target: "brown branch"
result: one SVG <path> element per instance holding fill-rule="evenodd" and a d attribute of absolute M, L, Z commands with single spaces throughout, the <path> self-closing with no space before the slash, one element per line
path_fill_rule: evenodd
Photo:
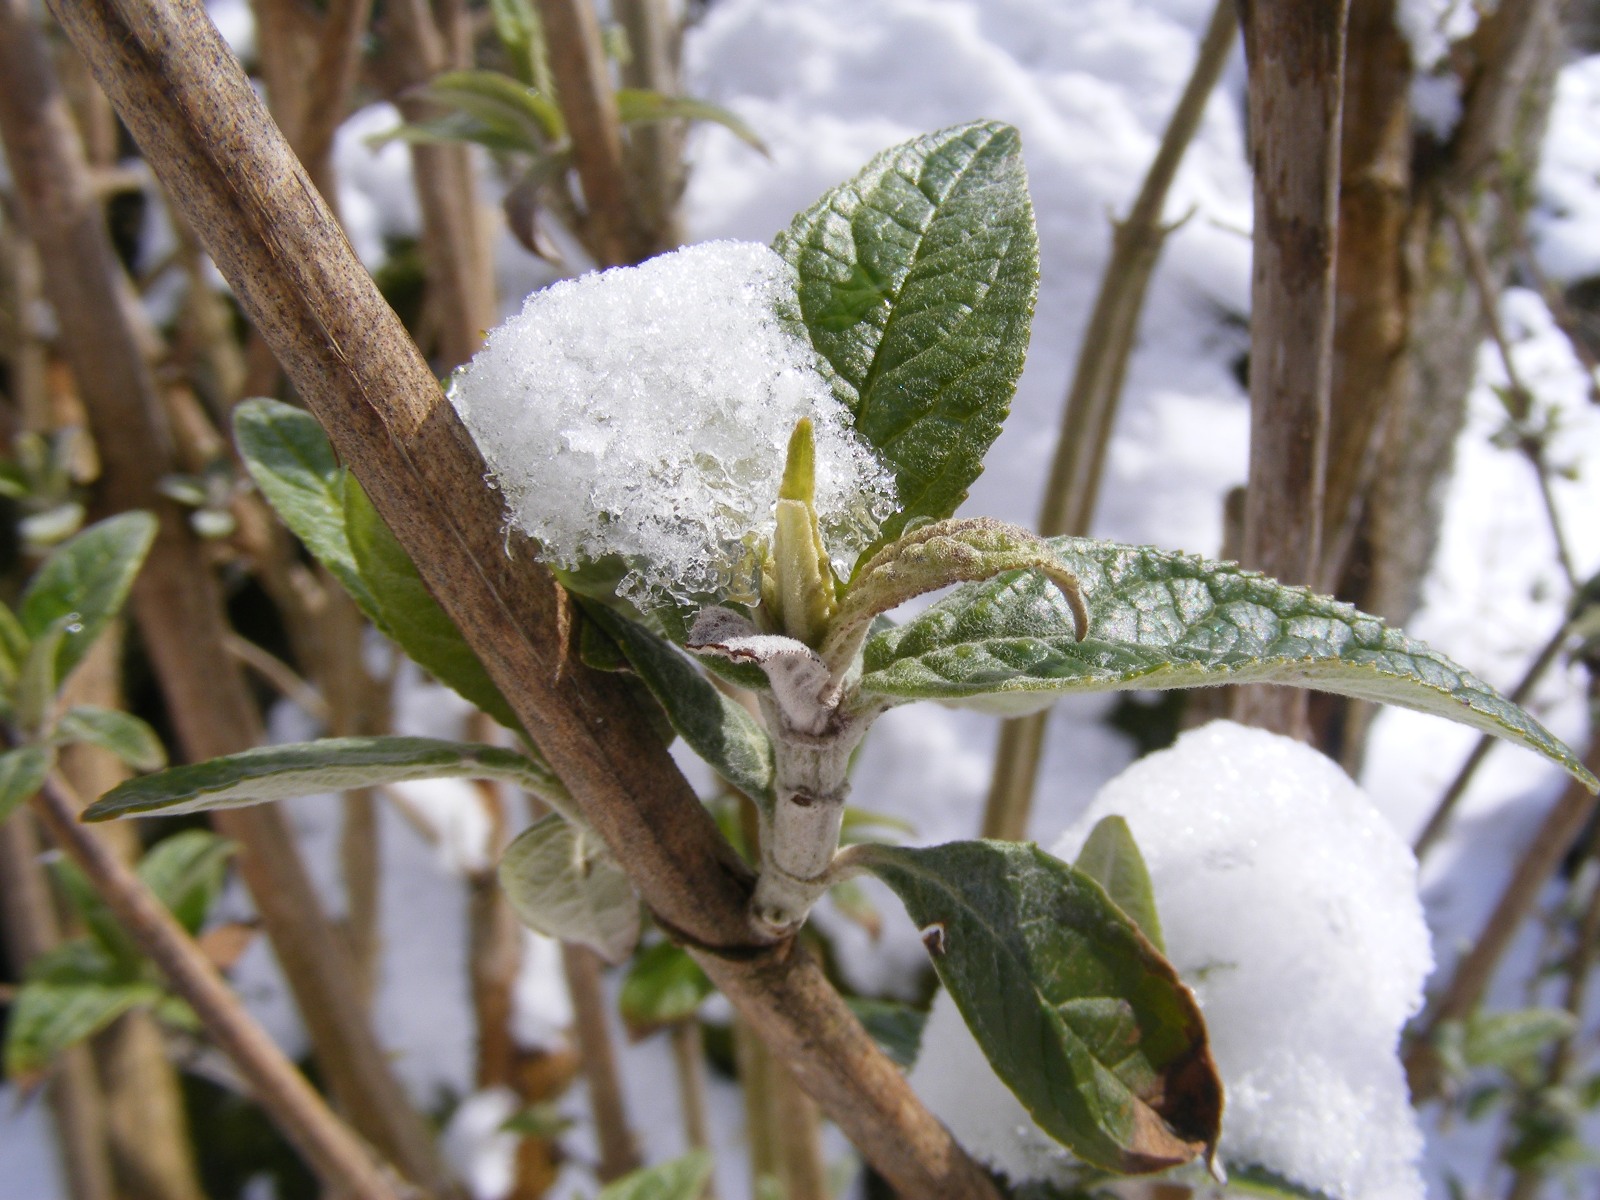
<path fill-rule="evenodd" d="M 1242 0 L 1241 9 L 1249 74 L 1248 117 L 1255 199 L 1250 368 L 1251 420 L 1249 472 L 1245 519 L 1244 564 L 1290 583 L 1310 584 L 1319 576 L 1334 325 L 1333 280 L 1336 247 L 1341 117 L 1348 0 Z M 1244 723 L 1305 736 L 1306 693 L 1248 688 L 1239 692 L 1234 713 Z"/>
<path fill-rule="evenodd" d="M 628 132 L 625 160 L 633 183 L 640 242 L 635 250 L 640 258 L 676 248 L 684 238 L 679 206 L 688 174 L 683 158 L 685 121 L 658 121 L 633 126 Z M 621 67 L 622 81 L 628 86 L 672 97 L 681 94 L 681 53 L 684 19 L 669 0 L 616 0 L 612 8 L 627 36 L 631 56 Z"/>
<path fill-rule="evenodd" d="M 610 1025 L 599 956 L 586 947 L 564 942 L 561 947 L 564 970 L 573 1008 L 575 1035 L 581 1057 L 581 1072 L 586 1082 L 600 1155 L 598 1176 L 603 1184 L 620 1178 L 641 1165 L 638 1145 L 629 1123 Z"/>
<path fill-rule="evenodd" d="M 586 215 L 583 232 L 586 245 L 601 268 L 631 263 L 639 259 L 641 248 L 623 160 L 622 139 L 610 67 L 603 48 L 598 23 L 591 0 L 538 0 L 537 7 L 543 24 L 557 96 L 568 130 L 578 176 L 582 185 Z"/>
<path fill-rule="evenodd" d="M 30 231 L 52 268 L 45 281 L 60 323 L 62 342 L 95 430 L 104 466 L 102 501 L 110 512 L 153 506 L 161 518 L 160 529 L 134 590 L 133 606 L 183 748 L 195 760 L 245 750 L 259 741 L 259 719 L 240 671 L 223 649 L 227 632 L 216 582 L 179 506 L 157 499 L 156 484 L 175 461 L 171 433 L 133 315 L 122 301 L 121 277 L 84 169 L 82 152 L 63 105 L 37 31 L 22 0 L 0 2 L 0 125 Z M 425 1125 L 406 1101 L 360 1005 L 348 952 L 327 920 L 281 811 L 266 807 L 216 813 L 216 828 L 242 845 L 239 864 L 296 999 L 329 1084 L 359 1129 L 412 1178 L 430 1187 L 448 1187 Z M 182 181 L 167 180 L 181 195 Z"/>
<path fill-rule="evenodd" d="M 1498 965 L 1516 933 L 1535 906 L 1539 896 L 1595 811 L 1596 797 L 1574 780 L 1553 806 L 1523 854 L 1473 945 L 1457 964 L 1448 984 L 1430 1005 L 1411 1038 L 1412 1043 L 1405 1059 L 1413 1103 L 1419 1104 L 1438 1095 L 1442 1082 L 1442 1066 L 1434 1043 L 1440 1027 L 1447 1022 L 1465 1020 L 1479 1006 Z M 1584 763 L 1592 770 L 1600 768 L 1600 733 L 1593 737 Z M 1591 700 L 1600 696 L 1600 690 L 1591 682 Z"/>
<path fill-rule="evenodd" d="M 81 808 L 60 776 L 52 776 L 33 801 L 33 809 L 55 841 L 92 881 L 112 912 L 201 1020 L 209 1035 L 225 1052 L 250 1085 L 254 1096 L 326 1185 L 361 1200 L 398 1200 L 400 1192 L 363 1143 L 354 1137 L 248 1013 L 237 996 L 211 965 L 201 950 L 135 874 L 76 820 Z"/>
<path fill-rule="evenodd" d="M 1485 733 L 1478 738 L 1472 750 L 1443 794 L 1413 843 L 1413 852 L 1419 861 L 1424 858 L 1440 836 L 1476 772 L 1497 739 Z M 1571 633 L 1571 625 L 1566 621 L 1540 651 L 1519 682 L 1507 697 L 1513 704 L 1522 704 L 1555 660 Z"/>
<path fill-rule="evenodd" d="M 117 1195 L 107 1137 L 103 1098 L 89 1047 L 78 1045 L 61 1054 L 44 1088 L 55 1131 L 58 1160 L 72 1200 L 113 1200 Z M 61 929 L 44 870 L 33 815 L 24 808 L 0 823 L 0 927 L 18 979 L 31 961 L 61 943 Z"/>
<path fill-rule="evenodd" d="M 626 691 L 625 682 L 585 669 L 567 644 L 573 622 L 564 595 L 521 537 L 505 538 L 499 496 L 483 486 L 483 462 L 443 397 L 432 373 L 355 258 L 221 40 L 193 0 L 154 7 L 134 0 L 57 0 L 58 17 L 87 58 L 159 177 L 167 181 L 239 298 L 442 604 L 509 699 L 518 716 L 658 917 L 694 946 L 702 965 L 875 1167 L 905 1193 L 933 1200 L 995 1196 L 993 1184 L 920 1103 L 807 955 L 791 943 L 761 946 L 746 917 L 749 876 Z"/>
<path fill-rule="evenodd" d="M 478 198 L 471 148 L 464 145 L 412 145 L 412 173 L 422 218 L 421 246 L 429 290 L 429 311 L 437 325 L 437 358 L 446 370 L 466 361 L 478 348 L 483 334 L 494 321 L 495 295 L 487 232 Z M 412 123 L 435 115 L 433 107 L 406 92 L 448 69 L 468 64 L 452 58 L 452 48 L 426 0 L 398 0 L 386 7 L 384 22 L 392 36 L 397 104 L 406 120 Z"/>
<path fill-rule="evenodd" d="M 1200 124 L 1207 102 L 1227 62 L 1238 33 L 1236 0 L 1219 0 L 1198 48 L 1194 65 L 1127 219 L 1114 223 L 1111 254 L 1104 269 L 1092 313 L 1083 336 L 1039 521 L 1042 536 L 1089 535 L 1100 487 L 1103 467 L 1149 281 L 1171 228 L 1161 223 L 1166 200 L 1180 163 Z M 1014 840 L 1025 837 L 1049 711 L 1003 722 L 982 827 L 982 837 Z"/>

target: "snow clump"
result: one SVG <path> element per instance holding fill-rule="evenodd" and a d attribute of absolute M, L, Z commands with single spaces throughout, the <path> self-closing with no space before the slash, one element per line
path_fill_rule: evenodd
<path fill-rule="evenodd" d="M 507 500 L 509 520 L 540 543 L 545 560 L 566 570 L 615 557 L 627 570 L 617 592 L 643 608 L 708 598 L 755 599 L 761 541 L 770 534 L 788 440 L 799 418 L 810 416 L 815 430 L 816 508 L 836 569 L 846 570 L 892 510 L 893 478 L 852 428 L 850 416 L 821 373 L 808 340 L 779 314 L 798 311 L 795 275 L 769 247 L 753 243 L 713 242 L 555 285 L 528 298 L 520 314 L 489 333 L 486 346 L 454 377 L 449 395 Z"/>
<path fill-rule="evenodd" d="M 1422 1200 L 1423 1187 L 1416 1164 L 1423 1144 L 1396 1051 L 1402 1024 L 1418 1009 L 1432 960 L 1411 853 L 1361 790 L 1330 760 L 1296 741 L 1226 722 L 1217 722 L 1183 736 L 1173 748 L 1143 758 L 1104 786 L 1084 815 L 1063 834 L 1051 853 L 1072 862 L 1096 821 L 1112 813 L 1125 817 L 1148 866 L 1169 956 L 1200 1002 L 1226 1092 L 1221 1155 L 1229 1165 L 1261 1167 L 1340 1200 Z M 1036 1129 L 1018 1101 L 996 1080 L 947 996 L 939 996 L 911 1083 L 967 1146 L 1015 1180 L 1063 1177 L 1071 1157 Z"/>

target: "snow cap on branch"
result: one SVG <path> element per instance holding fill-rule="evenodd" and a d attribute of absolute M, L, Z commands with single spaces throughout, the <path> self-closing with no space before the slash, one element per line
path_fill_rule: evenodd
<path fill-rule="evenodd" d="M 541 543 L 547 561 L 567 569 L 616 556 L 627 565 L 619 592 L 643 607 L 710 596 L 752 600 L 757 586 L 755 543 L 770 535 L 788 439 L 798 419 L 810 416 L 815 429 L 818 516 L 836 568 L 847 568 L 892 509 L 893 479 L 861 439 L 821 372 L 803 330 L 780 314 L 798 312 L 794 272 L 775 252 L 760 244 L 713 242 L 552 286 L 530 297 L 521 313 L 490 333 L 485 347 L 454 379 L 449 394 L 506 498 L 510 521 Z"/>

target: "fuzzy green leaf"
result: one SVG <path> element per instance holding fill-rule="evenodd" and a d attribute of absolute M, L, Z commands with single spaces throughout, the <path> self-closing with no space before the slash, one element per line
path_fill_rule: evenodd
<path fill-rule="evenodd" d="M 504 133 L 508 138 L 518 135 L 522 147 L 538 154 L 549 143 L 557 141 L 566 136 L 561 112 L 552 100 L 512 77 L 493 70 L 471 69 L 444 72 L 430 80 L 418 93 L 422 98 L 470 116 L 488 127 Z"/>
<path fill-rule="evenodd" d="M 132 1008 L 157 1003 L 163 991 L 151 982 L 120 979 L 111 960 L 85 939 L 77 939 L 34 961 L 12 1004 L 4 1055 L 6 1076 L 24 1088 L 36 1082 L 60 1053 L 98 1032 Z"/>
<path fill-rule="evenodd" d="M 350 478 L 344 487 L 344 526 L 357 568 L 368 588 L 377 612 L 377 625 L 426 671 L 511 730 L 521 730 L 520 722 L 484 667 L 425 585 L 415 565 L 356 482 Z"/>
<path fill-rule="evenodd" d="M 228 861 L 238 849 L 234 843 L 202 828 L 178 832 L 161 840 L 145 854 L 138 867 L 138 875 L 155 896 L 166 906 L 190 934 L 198 933 L 213 903 L 221 891 Z"/>
<path fill-rule="evenodd" d="M 668 95 L 646 89 L 622 88 L 615 93 L 620 122 L 632 124 L 677 119 L 709 122 L 721 125 L 752 148 L 765 155 L 769 152 L 763 141 L 737 114 L 716 104 L 691 97 Z"/>
<path fill-rule="evenodd" d="M 307 743 L 267 746 L 130 780 L 109 791 L 85 811 L 84 819 L 94 821 L 133 815 L 177 815 L 419 779 L 448 778 L 501 779 L 522 786 L 555 804 L 568 804 L 563 790 L 545 766 L 521 754 L 498 747 L 425 738 L 381 736 L 327 739 Z"/>
<path fill-rule="evenodd" d="M 658 1027 L 682 1021 L 694 1016 L 702 1003 L 715 989 L 703 970 L 684 949 L 668 941 L 661 941 L 636 955 L 626 975 L 619 996 L 619 1008 L 630 1029 L 638 1033 L 646 1033 Z"/>
<path fill-rule="evenodd" d="M 12 609 L 0 601 L 0 689 L 8 689 L 15 680 L 27 653 L 29 639 Z"/>
<path fill-rule="evenodd" d="M 52 737 L 56 743 L 87 743 L 108 751 L 137 771 L 156 771 L 167 764 L 166 750 L 152 728 L 144 721 L 126 712 L 89 705 L 79 705 L 68 709 L 57 722 Z"/>
<path fill-rule="evenodd" d="M 1062 537 L 1050 543 L 1081 589 L 1090 616 L 1087 638 L 1075 640 L 1072 615 L 1058 591 L 1035 573 L 1013 573 L 959 589 L 912 621 L 869 638 L 864 653 L 863 692 L 897 701 L 930 698 L 996 708 L 1041 701 L 1069 692 L 1170 688 L 1252 682 L 1288 684 L 1406 707 L 1456 720 L 1543 753 L 1594 791 L 1600 784 L 1571 751 L 1524 711 L 1442 654 L 1346 604 L 1227 564 L 1157 549 Z"/>
<path fill-rule="evenodd" d="M 698 1200 L 713 1169 L 713 1159 L 709 1151 L 697 1150 L 676 1159 L 633 1172 L 603 1188 L 596 1200 Z"/>
<path fill-rule="evenodd" d="M 673 728 L 695 752 L 731 784 L 763 806 L 772 804 L 773 750 L 766 731 L 749 712 L 718 689 L 680 652 L 644 627 L 596 604 L 585 604 L 584 612 L 607 634 L 626 657 L 633 670 L 663 708 Z"/>
<path fill-rule="evenodd" d="M 1199 1009 L 1169 963 L 1090 878 L 1031 845 L 989 841 L 956 843 L 924 849 L 858 847 L 851 856 L 895 891 L 920 929 L 938 974 L 996 1072 L 1044 1130 L 1090 1164 L 1127 1173 L 1161 1171 L 1213 1150 L 1219 1135 L 1222 1095 Z"/>
<path fill-rule="evenodd" d="M 157 520 L 146 512 L 128 512 L 94 524 L 55 549 L 32 577 L 22 595 L 17 614 L 20 627 L 28 638 L 36 641 L 57 623 L 71 616 L 56 655 L 54 675 L 57 682 L 65 680 L 121 608 L 157 532 Z"/>
<path fill-rule="evenodd" d="M 1080 851 L 1074 866 L 1099 884 L 1113 902 L 1129 917 L 1156 948 L 1165 954 L 1164 939 L 1148 870 L 1125 818 L 1110 814 L 1097 822 Z"/>
<path fill-rule="evenodd" d="M 917 1059 L 928 1014 L 905 1003 L 864 997 L 851 997 L 845 1002 L 878 1045 L 896 1065 L 909 1070 Z"/>
<path fill-rule="evenodd" d="M 48 748 L 38 745 L 26 745 L 0 753 L 0 821 L 4 821 L 11 812 L 27 802 L 43 785 L 53 763 L 53 754 Z"/>
<path fill-rule="evenodd" d="M 238 449 L 254 481 L 278 515 L 318 561 L 335 576 L 368 618 L 380 626 L 375 599 L 359 572 L 345 527 L 344 492 L 347 473 L 338 461 L 323 428 L 310 413 L 275 400 L 256 398 L 242 402 L 235 408 L 234 429 Z"/>
<path fill-rule="evenodd" d="M 639 903 L 627 878 L 601 839 L 582 825 L 552 813 L 526 830 L 506 848 L 499 866 L 499 881 L 512 907 L 526 926 L 548 936 L 589 946 L 610 963 L 621 963 L 632 952 L 640 933 Z"/>
<path fill-rule="evenodd" d="M 857 430 L 895 474 L 900 511 L 883 526 L 878 546 L 894 539 L 913 518 L 941 519 L 950 515 L 964 498 L 1005 418 L 1025 354 L 1038 280 L 1037 238 L 1016 131 L 1000 123 L 978 122 L 939 131 L 886 151 L 795 219 L 774 245 L 799 274 L 799 317 L 840 399 L 854 415 Z"/>

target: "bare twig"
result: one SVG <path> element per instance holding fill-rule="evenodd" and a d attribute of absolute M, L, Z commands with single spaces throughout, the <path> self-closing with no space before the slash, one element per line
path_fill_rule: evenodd
<path fill-rule="evenodd" d="M 600 1153 L 598 1176 L 603 1183 L 617 1179 L 641 1165 L 637 1143 L 629 1122 L 608 1018 L 608 1008 L 602 984 L 600 959 L 591 949 L 563 942 L 562 957 L 573 1007 L 576 1037 L 582 1060 L 581 1070 L 587 1085 Z"/>
<path fill-rule="evenodd" d="M 478 198 L 471 148 L 464 145 L 412 145 L 413 178 L 421 211 L 423 230 L 421 245 L 429 286 L 428 303 L 437 328 L 437 357 L 445 369 L 463 363 L 476 351 L 495 314 L 494 278 L 489 258 L 488 236 Z M 453 46 L 441 30 L 427 0 L 398 0 L 385 8 L 384 22 L 393 35 L 398 90 L 396 102 L 408 122 L 433 116 L 432 108 L 406 92 L 450 67 L 469 65 L 453 57 Z"/>
<path fill-rule="evenodd" d="M 70 1047 L 58 1058 L 56 1068 L 45 1087 L 56 1135 L 58 1158 L 72 1200 L 113 1200 L 117 1195 L 108 1145 L 103 1099 L 88 1046 Z M 61 931 L 39 854 L 40 850 L 31 813 L 23 809 L 0 823 L 0 877 L 5 881 L 0 890 L 0 916 L 8 949 L 19 978 L 27 964 L 60 943 Z"/>
<path fill-rule="evenodd" d="M 1093 310 L 1083 336 L 1039 520 L 1041 536 L 1089 535 L 1100 489 L 1103 466 L 1148 284 L 1171 228 L 1162 224 L 1166 199 L 1183 156 L 1198 129 L 1207 102 L 1231 54 L 1238 30 L 1237 0 L 1218 0 L 1197 52 L 1196 61 L 1127 219 L 1114 223 L 1111 254 L 1104 269 Z M 1049 711 L 1003 722 L 981 836 L 1014 840 L 1025 837 Z"/>
<path fill-rule="evenodd" d="M 679 1105 L 683 1118 L 685 1141 L 690 1149 L 711 1149 L 704 1041 L 698 1017 L 691 1017 L 673 1024 L 668 1030 L 678 1084 Z M 714 1176 L 707 1183 L 698 1200 L 717 1200 Z"/>
<path fill-rule="evenodd" d="M 663 121 L 634 126 L 628 132 L 626 162 L 633 180 L 640 240 L 635 252 L 642 258 L 677 247 L 684 236 L 678 207 L 688 175 L 683 159 L 684 121 Z M 681 92 L 680 62 L 684 19 L 669 0 L 616 0 L 612 7 L 628 37 L 630 57 L 620 68 L 625 85 L 673 97 Z"/>
<path fill-rule="evenodd" d="M 132 871 L 76 820 L 79 807 L 64 780 L 53 775 L 33 801 L 34 810 L 58 845 L 81 867 L 124 927 L 199 1016 L 209 1035 L 220 1045 L 251 1086 L 255 1098 L 327 1185 L 356 1198 L 397 1200 L 400 1193 L 363 1144 L 339 1120 L 250 1015 L 189 936 Z"/>
<path fill-rule="evenodd" d="M 578 176 L 583 188 L 586 216 L 583 231 L 587 247 L 602 267 L 632 263 L 639 255 L 639 241 L 623 159 L 622 139 L 612 79 L 591 0 L 538 0 L 538 8 L 550 49 L 550 63 L 560 106 L 568 127 Z"/>
<path fill-rule="evenodd" d="M 1454 810 L 1496 739 L 1486 734 L 1479 737 L 1472 750 L 1443 794 L 1413 843 L 1413 852 L 1419 860 L 1424 858 L 1442 833 Z M 1555 660 L 1570 634 L 1570 625 L 1564 621 L 1562 626 L 1540 651 L 1521 679 L 1507 697 L 1514 704 L 1522 704 Z"/>
<path fill-rule="evenodd" d="M 1596 797 L 1573 780 L 1553 806 L 1520 859 L 1487 921 L 1469 950 L 1457 964 L 1448 983 L 1430 1005 L 1414 1034 L 1405 1062 L 1414 1104 L 1435 1097 L 1441 1085 L 1441 1063 L 1434 1043 L 1440 1026 L 1447 1022 L 1465 1020 L 1480 1004 L 1495 970 L 1518 929 L 1537 903 L 1538 897 L 1595 810 Z M 1600 733 L 1593 737 L 1584 763 L 1592 770 L 1600 766 Z M 1600 697 L 1600 690 L 1591 682 L 1591 698 Z"/>
<path fill-rule="evenodd" d="M 1469 276 L 1478 292 L 1484 315 L 1507 378 L 1508 414 L 1517 430 L 1517 447 L 1534 471 L 1559 561 L 1570 588 L 1577 589 L 1578 578 L 1551 487 L 1543 440 L 1528 428 L 1533 408 L 1533 394 L 1522 381 L 1509 338 L 1499 312 L 1499 299 L 1485 254 L 1457 199 L 1448 197 L 1445 206 L 1459 239 Z"/>
<path fill-rule="evenodd" d="M 228 633 L 223 641 L 227 652 L 258 675 L 283 697 L 293 703 L 319 724 L 327 722 L 330 716 L 328 704 L 314 687 L 295 673 L 291 667 L 255 643 L 237 634 Z"/>
<path fill-rule="evenodd" d="M 1336 248 L 1342 98 L 1348 0 L 1243 0 L 1241 9 L 1249 74 L 1248 114 L 1255 201 L 1250 370 L 1251 425 L 1244 564 L 1290 583 L 1312 584 L 1319 573 L 1334 322 L 1333 279 Z M 1306 736 L 1306 693 L 1246 688 L 1237 695 L 1235 714 L 1241 722 Z"/>
<path fill-rule="evenodd" d="M 522 537 L 504 533 L 499 497 L 482 485 L 483 464 L 424 361 L 353 255 L 217 34 L 193 0 L 174 0 L 157 8 L 130 0 L 60 0 L 55 9 L 160 177 L 169 181 L 224 275 L 439 600 L 510 701 L 520 720 L 659 918 L 689 944 L 707 972 L 875 1167 L 903 1192 L 932 1200 L 994 1197 L 994 1185 L 920 1103 L 808 956 L 791 942 L 763 946 L 751 928 L 746 908 L 750 874 L 724 840 L 621 681 L 586 669 L 567 644 L 573 626 L 567 600 Z"/>

